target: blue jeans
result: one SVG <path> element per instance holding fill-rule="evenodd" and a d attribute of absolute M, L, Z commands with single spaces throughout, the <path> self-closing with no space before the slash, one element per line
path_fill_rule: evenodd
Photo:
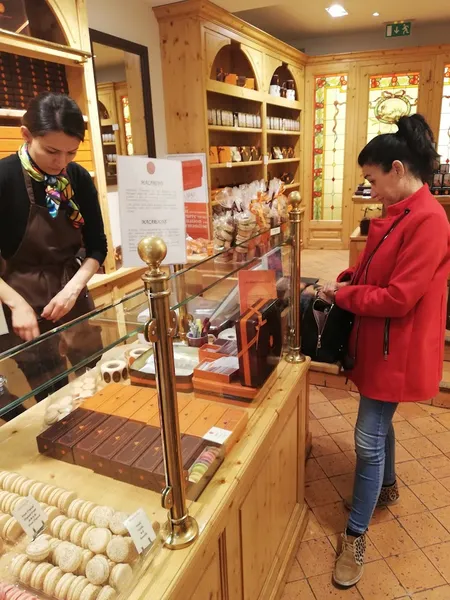
<path fill-rule="evenodd" d="M 396 480 L 395 469 L 395 435 L 392 420 L 398 404 L 374 400 L 361 396 L 357 421 L 355 429 L 355 446 L 357 458 L 352 507 L 347 527 L 356 533 L 363 534 L 367 530 L 378 500 L 382 486 L 389 486 L 394 484 Z"/>

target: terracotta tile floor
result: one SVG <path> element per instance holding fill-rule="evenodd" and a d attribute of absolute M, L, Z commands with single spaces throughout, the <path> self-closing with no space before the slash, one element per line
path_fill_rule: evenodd
<path fill-rule="evenodd" d="M 352 494 L 354 459 L 353 426 L 358 408 L 358 395 L 339 390 L 311 386 L 310 403 L 310 422 L 313 435 L 313 449 L 306 468 L 306 498 L 309 508 L 308 524 L 284 590 L 283 600 L 404 600 L 411 598 L 418 600 L 450 600 L 450 411 L 422 404 L 403 405 L 399 408 L 394 425 L 397 437 L 397 471 L 401 495 L 398 505 L 376 511 L 368 533 L 365 573 L 359 584 L 350 590 L 342 590 L 333 586 L 331 578 L 339 536 L 345 526 L 348 514 L 343 505 L 342 498 Z"/>

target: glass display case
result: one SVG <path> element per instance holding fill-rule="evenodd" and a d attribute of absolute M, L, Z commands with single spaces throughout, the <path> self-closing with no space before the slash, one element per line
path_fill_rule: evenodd
<path fill-rule="evenodd" d="M 0 355 L 0 441 L 4 448 L 0 458 L 0 511 L 13 520 L 13 508 L 31 493 L 49 518 L 42 533 L 69 543 L 79 563 L 66 580 L 69 591 L 82 577 L 91 585 L 115 588 L 117 595 L 128 598 L 143 568 L 146 572 L 164 545 L 160 536 L 136 562 L 134 551 L 120 553 L 120 535 L 128 540 L 128 532 L 122 521 L 142 506 L 157 533 L 166 520 L 167 501 L 161 507 L 161 492 L 165 487 L 165 463 L 161 437 L 161 407 L 156 388 L 154 346 L 148 342 L 150 311 L 147 294 L 144 289 Z M 212 516 L 210 507 L 203 504 L 203 493 L 221 473 L 224 461 L 242 436 L 266 392 L 267 386 L 279 376 L 282 356 L 288 344 L 291 303 L 291 240 L 283 233 L 269 231 L 247 240 L 244 253 L 225 251 L 175 270 L 167 268 L 174 337 L 173 347 L 182 468 L 186 499 L 202 530 Z M 0 561 L 0 580 L 46 593 L 40 578 L 23 573 L 29 541 L 19 528 L 13 537 L 5 526 L 0 532 L 6 549 Z M 41 563 L 62 567 L 64 552 L 57 553 L 58 541 L 55 549 L 45 555 Z M 89 578 L 83 561 L 92 560 L 95 553 L 107 557 L 106 564 L 90 565 Z M 66 599 L 64 581 L 55 597 Z M 108 543 L 116 539 L 118 557 Z M 41 535 L 37 538 L 47 548 L 46 539 Z M 109 577 L 97 574 L 104 567 Z M 40 573 L 50 571 L 50 567 L 40 567 Z"/>

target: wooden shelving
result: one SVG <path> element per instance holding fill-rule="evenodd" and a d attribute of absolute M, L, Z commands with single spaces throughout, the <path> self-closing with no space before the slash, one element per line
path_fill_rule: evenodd
<path fill-rule="evenodd" d="M 102 142 L 103 146 L 115 146 L 117 145 L 116 142 Z"/>
<path fill-rule="evenodd" d="M 208 126 L 209 131 L 223 132 L 244 133 L 262 133 L 264 129 L 260 128 L 254 128 L 234 127 L 218 126 L 212 125 Z"/>
<path fill-rule="evenodd" d="M 277 159 L 269 160 L 268 164 L 272 165 L 275 164 L 280 164 L 291 163 L 300 162 L 300 158 L 290 158 L 286 159 Z"/>
<path fill-rule="evenodd" d="M 234 97 L 252 101 L 262 103 L 263 99 L 263 94 L 258 91 L 221 82 L 210 79 L 207 79 L 206 91 Z"/>
<path fill-rule="evenodd" d="M 278 130 L 274 130 L 268 129 L 267 131 L 267 135 L 279 135 L 294 136 L 298 137 L 302 135 L 300 131 L 292 131 Z"/>
<path fill-rule="evenodd" d="M 297 111 L 301 111 L 303 109 L 302 104 L 298 101 L 287 100 L 286 98 L 280 98 L 273 96 L 267 95 L 265 100 L 268 105 L 277 106 L 285 108 L 292 109 Z"/>
<path fill-rule="evenodd" d="M 224 169 L 228 168 L 247 167 L 259 166 L 263 164 L 263 162 L 261 161 L 247 161 L 245 162 L 235 162 L 227 163 L 211 164 L 210 167 L 212 169 Z"/>

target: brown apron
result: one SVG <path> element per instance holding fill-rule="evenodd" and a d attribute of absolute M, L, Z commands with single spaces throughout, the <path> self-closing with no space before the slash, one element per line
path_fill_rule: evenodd
<path fill-rule="evenodd" d="M 80 294 L 72 310 L 62 319 L 56 323 L 43 319 L 40 315 L 45 307 L 77 272 L 79 265 L 76 256 L 82 245 L 81 230 L 73 227 L 64 210 L 60 209 L 56 218 L 51 217 L 47 208 L 36 204 L 30 175 L 23 171 L 30 204 L 29 216 L 25 234 L 15 254 L 4 262 L 4 271 L 2 278 L 29 303 L 36 313 L 41 334 L 70 321 L 94 309 L 94 304 L 86 288 Z M 88 321 L 78 324 L 67 331 L 51 337 L 19 353 L 14 359 L 25 375 L 32 389 L 59 375 L 67 368 L 66 356 L 73 366 L 102 348 L 100 328 L 92 325 Z M 0 337 L 0 351 L 5 351 L 24 342 L 15 334 L 12 328 L 10 310 L 5 306 L 5 315 L 10 333 Z M 40 396 L 45 397 L 48 392 Z"/>

